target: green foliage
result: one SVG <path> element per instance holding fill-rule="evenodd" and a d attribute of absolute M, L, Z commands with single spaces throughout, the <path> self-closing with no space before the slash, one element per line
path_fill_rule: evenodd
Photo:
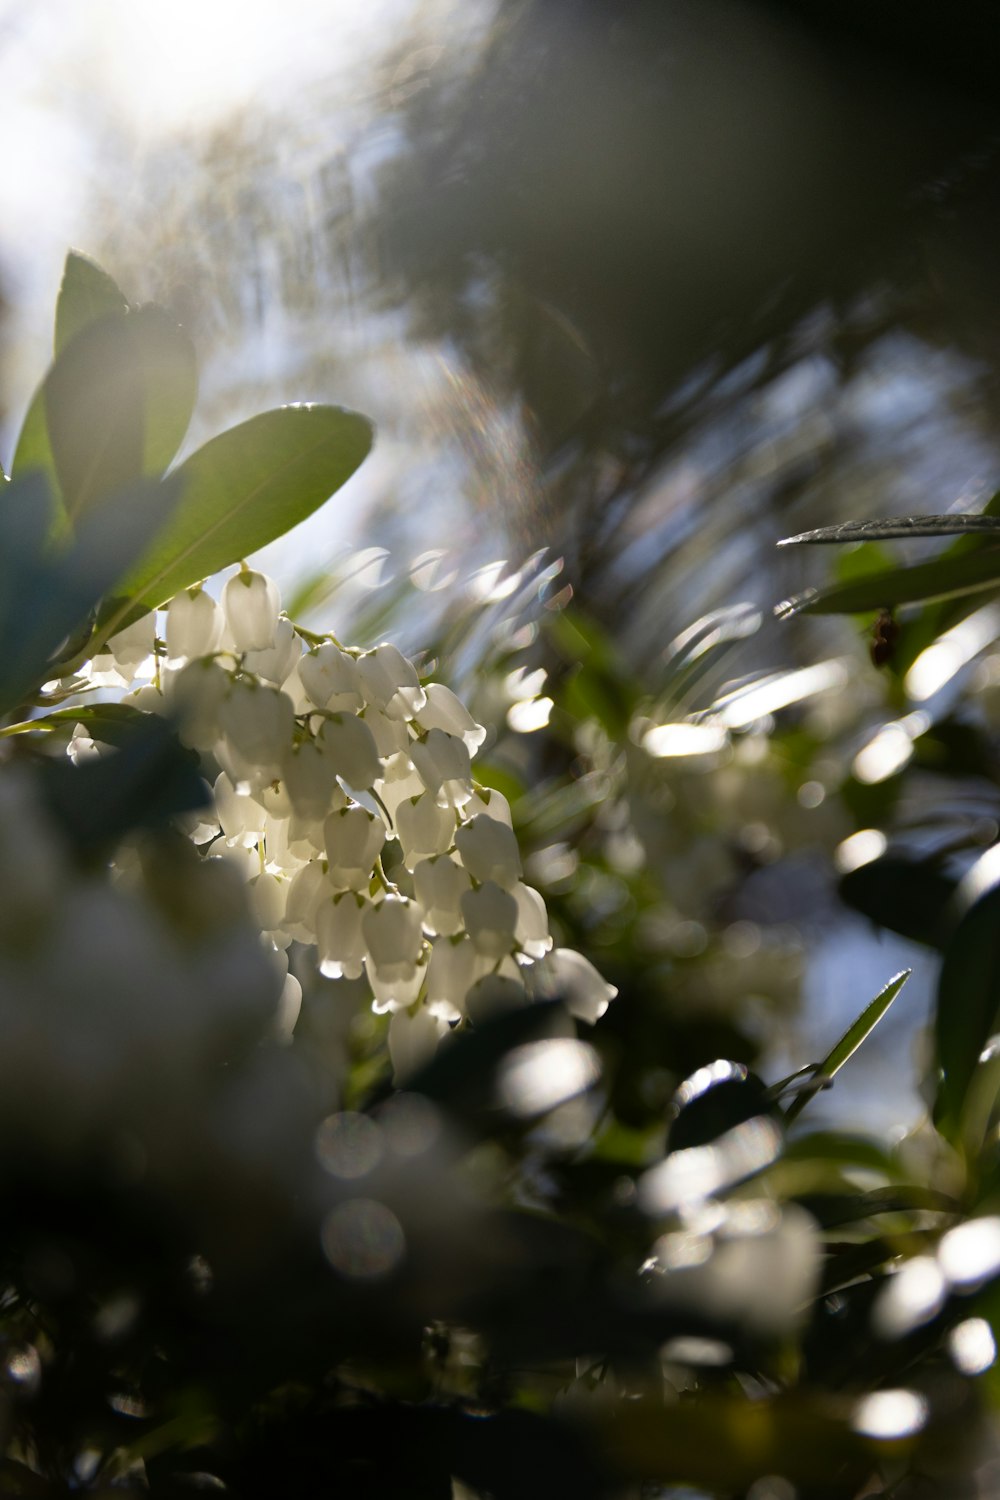
<path fill-rule="evenodd" d="M 219 1485 L 238 1499 L 328 1494 L 452 1497 L 454 1482 L 497 1500 L 605 1500 L 649 1483 L 737 1496 L 780 1474 L 807 1500 L 917 1486 L 930 1474 L 958 1493 L 969 1449 L 999 1399 L 989 1342 L 1000 1325 L 997 889 L 973 860 L 997 835 L 981 808 L 1000 807 L 1000 777 L 987 728 L 935 709 L 912 715 L 904 671 L 855 683 L 840 661 L 728 681 L 730 654 L 758 629 L 755 610 L 717 610 L 631 671 L 601 626 L 558 596 L 558 568 L 535 558 L 510 579 L 505 600 L 468 605 L 456 588 L 420 643 L 445 666 L 464 660 L 478 718 L 494 727 L 481 782 L 508 796 L 528 878 L 542 891 L 559 941 L 589 954 L 620 995 L 594 1028 L 575 1021 L 562 996 L 463 1024 L 395 1090 L 389 1082 L 385 1018 L 371 1014 L 361 980 L 324 978 L 291 939 L 287 958 L 304 1000 L 293 1038 L 279 1028 L 285 972 L 251 917 L 268 851 L 201 819 L 211 793 L 151 687 L 120 703 L 76 674 L 126 621 L 155 626 L 158 604 L 295 525 L 352 475 L 370 448 L 370 424 L 334 407 L 282 407 L 217 436 L 171 470 L 194 400 L 190 345 L 157 309 L 128 309 L 110 277 L 71 254 L 57 308 L 56 359 L 30 410 L 0 505 L 0 1235 L 4 1493 L 179 1495 Z M 818 1062 L 794 1038 L 801 961 L 786 924 L 756 919 L 755 885 L 783 860 L 806 872 L 861 831 L 882 854 L 841 877 L 844 899 L 878 923 L 944 951 L 924 1093 L 936 1108 L 898 1140 L 830 1126 L 821 1113 L 901 991 L 909 970 L 889 980 Z M 824 599 L 885 603 L 886 557 L 867 551 Z M 929 600 L 960 564 L 995 567 L 994 553 L 969 536 L 922 569 Z M 414 604 L 402 587 L 370 600 L 358 628 L 372 639 Z M 909 754 L 865 780 L 857 745 L 888 728 Z M 965 616 L 915 613 L 907 664 Z M 973 815 L 926 797 L 926 782 L 974 788 Z M 800 1052 L 779 1079 L 768 1041 L 783 1033 Z M 909 1066 L 890 1045 L 884 1088 L 895 1091 Z M 323 609 L 331 589 L 317 578 L 300 602 Z M 867 539 L 916 534 L 907 524 L 862 530 Z M 814 711 L 838 691 L 842 722 Z"/>

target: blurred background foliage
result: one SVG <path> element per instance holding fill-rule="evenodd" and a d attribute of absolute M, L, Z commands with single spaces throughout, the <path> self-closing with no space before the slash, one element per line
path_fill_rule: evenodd
<path fill-rule="evenodd" d="M 140 1459 L 162 1494 L 181 1493 L 174 1440 L 198 1459 L 206 1423 L 230 1445 L 225 1480 L 237 1494 L 276 1493 L 290 1449 L 309 1455 L 299 1492 L 324 1493 L 330 1442 L 349 1456 L 335 1477 L 353 1493 L 592 1494 L 605 1484 L 754 1497 L 991 1493 L 997 1263 L 970 1272 L 947 1232 L 996 1212 L 993 943 L 988 857 L 1000 834 L 1000 590 L 988 564 L 980 593 L 902 606 L 888 662 L 872 664 L 871 631 L 888 599 L 778 621 L 772 607 L 800 591 L 967 553 L 975 541 L 878 541 L 817 552 L 773 548 L 779 537 L 851 517 L 982 510 L 997 489 L 1000 336 L 994 280 L 1000 209 L 1000 29 L 992 5 L 781 0 L 515 0 L 460 8 L 443 3 L 375 8 L 368 43 L 337 48 L 346 16 L 289 9 L 300 45 L 273 48 L 284 75 L 252 96 L 252 58 L 227 97 L 227 60 L 276 21 L 251 7 L 205 37 L 206 96 L 137 123 L 135 98 L 172 56 L 181 100 L 198 45 L 150 9 L 139 42 L 110 4 L 58 37 L 24 4 L 6 5 L 7 109 L 49 122 L 18 155 L 25 181 L 54 159 L 74 173 L 73 207 L 36 232 L 55 254 L 32 271 L 23 207 L 0 244 L 6 296 L 5 429 L 12 439 L 40 361 L 31 308 L 50 307 L 67 238 L 174 313 L 197 345 L 203 389 L 192 440 L 280 399 L 334 399 L 376 418 L 378 450 L 349 493 L 263 558 L 282 579 L 290 615 L 364 645 L 390 635 L 458 690 L 492 732 L 479 774 L 510 797 L 530 879 L 544 894 L 560 939 L 588 954 L 621 992 L 593 1035 L 602 1083 L 524 1123 L 478 1107 L 509 1048 L 536 1038 L 504 1035 L 419 1085 L 510 1222 L 491 1257 L 472 1228 L 444 1265 L 466 1262 L 452 1301 L 444 1274 L 328 1303 L 328 1272 L 301 1226 L 233 1279 L 205 1326 L 176 1264 L 207 1231 L 167 1211 L 168 1235 L 134 1245 L 119 1187 L 86 1179 L 74 1190 L 102 1224 L 101 1254 L 78 1245 L 59 1172 L 28 1159 L 11 1220 L 46 1224 L 41 1247 L 14 1245 L 73 1338 L 96 1304 L 87 1274 L 67 1293 L 45 1256 L 93 1259 L 116 1296 L 136 1279 L 159 1311 L 136 1348 L 170 1367 L 147 1441 L 101 1440 Z M 257 1097 L 289 1101 L 308 1075 L 310 1108 L 375 1110 L 386 1086 L 381 1026 L 349 983 L 309 979 L 296 1041 Z M 729 1131 L 778 1117 L 774 1082 L 821 1059 L 880 987 L 904 964 L 916 972 L 887 1020 L 742 1186 Z M 713 1149 L 726 1209 L 676 1222 L 673 1189 L 648 1175 L 681 1148 Z M 315 1344 L 294 1345 L 318 1307 L 339 1338 L 324 1388 Z M 63 1434 L 87 1381 L 69 1369 L 47 1423 Z M 260 1213 L 248 1103 L 236 1135 L 249 1165 L 242 1216 Z M 11 1349 L 39 1344 L 30 1295 L 10 1314 Z M 48 1468 L 70 1474 L 94 1432 L 92 1413 Z M 255 1355 L 234 1387 L 230 1351 L 251 1326 Z M 128 43 L 132 92 L 101 89 Z M 427 1165 L 449 1221 L 449 1154 Z M 882 1417 L 857 1414 L 877 1394 L 913 1398 Z M 214 1243 L 222 1268 L 236 1238 L 220 1217 Z M 409 1235 L 429 1231 L 386 1190 Z"/>

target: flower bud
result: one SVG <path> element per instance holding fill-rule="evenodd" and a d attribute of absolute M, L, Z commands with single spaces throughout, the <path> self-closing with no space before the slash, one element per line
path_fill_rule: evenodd
<path fill-rule="evenodd" d="M 276 584 L 271 578 L 244 567 L 228 579 L 222 592 L 222 603 L 230 635 L 237 652 L 265 650 L 273 646 L 280 608 L 280 595 Z"/>
<path fill-rule="evenodd" d="M 199 586 L 183 591 L 171 599 L 166 609 L 166 642 L 168 658 L 178 663 L 210 654 L 219 646 L 224 625 L 224 615 L 216 600 Z"/>

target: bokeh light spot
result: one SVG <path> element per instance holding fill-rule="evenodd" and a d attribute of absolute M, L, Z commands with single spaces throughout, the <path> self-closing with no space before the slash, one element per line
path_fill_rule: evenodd
<path fill-rule="evenodd" d="M 375 1280 L 387 1276 L 399 1266 L 405 1254 L 405 1236 L 398 1219 L 386 1205 L 376 1200 L 355 1197 L 339 1204 L 328 1213 L 322 1225 L 321 1241 L 324 1252 L 333 1269 L 343 1276 L 358 1280 Z"/>

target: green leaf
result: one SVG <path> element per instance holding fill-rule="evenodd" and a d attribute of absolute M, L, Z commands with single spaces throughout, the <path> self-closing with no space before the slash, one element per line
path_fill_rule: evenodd
<path fill-rule="evenodd" d="M 74 251 L 70 251 L 67 256 L 56 307 L 54 344 L 56 356 L 83 329 L 110 313 L 127 311 L 128 304 L 124 295 L 111 277 L 92 260 Z"/>
<path fill-rule="evenodd" d="M 80 705 L 51 712 L 0 731 L 0 736 L 5 737 L 27 733 L 38 733 L 69 739 L 76 725 L 82 725 L 93 739 L 99 743 L 121 748 L 139 731 L 149 717 L 147 713 L 129 704 L 105 702 Z"/>
<path fill-rule="evenodd" d="M 173 457 L 188 427 L 197 389 L 194 351 L 189 339 L 160 308 L 149 306 L 130 313 L 114 312 L 83 328 L 61 350 L 30 406 L 14 455 L 14 473 L 21 476 L 34 469 L 46 474 L 62 502 L 65 518 L 74 521 L 139 477 L 160 475 Z"/>
<path fill-rule="evenodd" d="M 174 473 L 183 486 L 182 498 L 167 528 L 137 566 L 130 572 L 110 613 L 118 623 L 135 610 L 155 607 L 188 586 L 251 554 L 307 517 L 351 477 L 371 448 L 372 425 L 359 414 L 327 405 L 287 406 L 262 414 L 227 431 L 197 450 Z"/>
<path fill-rule="evenodd" d="M 934 947 L 941 946 L 947 934 L 944 913 L 957 885 L 956 879 L 947 875 L 935 862 L 928 860 L 909 860 L 894 856 L 884 856 L 865 864 L 843 876 L 839 884 L 839 893 L 845 904 L 882 926 L 911 940 Z"/>
<path fill-rule="evenodd" d="M 935 1039 L 941 1075 L 938 1092 L 938 1118 L 949 1127 L 959 1126 L 966 1095 L 984 1047 L 996 1028 L 1000 1006 L 1000 885 L 994 884 L 966 910 L 947 945 L 938 984 L 935 1014 Z"/>
<path fill-rule="evenodd" d="M 1000 587 L 1000 547 L 988 546 L 959 556 L 948 555 L 936 560 L 903 568 L 890 569 L 863 577 L 849 583 L 820 590 L 811 589 L 785 600 L 774 609 L 780 619 L 800 613 L 853 614 L 868 613 L 908 603 L 950 598 Z"/>
<path fill-rule="evenodd" d="M 59 675 L 60 665 L 54 659 L 63 642 L 86 626 L 88 615 L 149 544 L 176 502 L 179 484 L 172 476 L 162 481 L 140 480 L 82 521 L 69 545 L 53 546 L 47 541 L 55 506 L 44 475 L 31 474 L 7 486 L 0 509 L 0 713 L 12 709 L 47 676 Z"/>
<path fill-rule="evenodd" d="M 818 1066 L 813 1084 L 804 1088 L 786 1109 L 786 1119 L 789 1123 L 798 1116 L 820 1086 L 833 1078 L 860 1047 L 886 1013 L 913 971 L 907 968 L 893 977 L 865 1008 Z"/>
<path fill-rule="evenodd" d="M 1000 532 L 1000 518 L 994 515 L 966 513 L 901 517 L 846 522 L 815 529 L 779 540 L 776 545 L 780 547 L 807 544 L 836 544 L 911 537 L 933 537 Z"/>

